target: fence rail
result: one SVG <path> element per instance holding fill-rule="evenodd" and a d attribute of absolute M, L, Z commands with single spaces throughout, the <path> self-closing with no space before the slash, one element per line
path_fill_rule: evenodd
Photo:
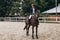
<path fill-rule="evenodd" d="M 15 22 L 24 22 L 25 21 L 25 17 L 0 17 L 0 21 L 4 21 Z M 60 17 L 39 17 L 39 22 L 60 22 Z"/>

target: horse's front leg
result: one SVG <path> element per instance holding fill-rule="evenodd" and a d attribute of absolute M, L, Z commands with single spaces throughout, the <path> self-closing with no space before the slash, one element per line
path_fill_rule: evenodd
<path fill-rule="evenodd" d="M 32 26 L 32 37 L 34 40 L 34 26 Z"/>
<path fill-rule="evenodd" d="M 38 26 L 36 26 L 36 37 L 38 40 L 38 34 L 37 36 L 38 30 Z"/>

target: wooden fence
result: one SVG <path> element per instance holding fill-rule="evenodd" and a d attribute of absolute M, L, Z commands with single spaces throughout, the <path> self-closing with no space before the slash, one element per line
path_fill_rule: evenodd
<path fill-rule="evenodd" d="M 24 22 L 25 21 L 25 17 L 0 17 L 0 21 L 4 21 L 11 22 Z M 39 22 L 60 22 L 60 17 L 39 17 Z"/>

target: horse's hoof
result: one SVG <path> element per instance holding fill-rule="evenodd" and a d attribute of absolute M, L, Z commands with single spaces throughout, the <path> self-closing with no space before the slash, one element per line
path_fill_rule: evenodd
<path fill-rule="evenodd" d="M 29 36 L 29 34 L 25 34 L 28 36 Z"/>
<path fill-rule="evenodd" d="M 25 30 L 25 29 L 26 28 L 22 29 Z"/>
<path fill-rule="evenodd" d="M 34 39 L 34 37 L 31 38 Z"/>
<path fill-rule="evenodd" d="M 38 35 L 36 38 L 38 39 Z"/>
<path fill-rule="evenodd" d="M 34 37 L 31 38 L 34 39 Z"/>
<path fill-rule="evenodd" d="M 29 36 L 28 32 L 26 35 Z"/>
<path fill-rule="evenodd" d="M 22 29 L 25 30 L 27 28 Z"/>

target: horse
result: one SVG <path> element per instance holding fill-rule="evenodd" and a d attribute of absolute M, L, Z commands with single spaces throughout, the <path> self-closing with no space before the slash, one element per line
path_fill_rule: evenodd
<path fill-rule="evenodd" d="M 26 16 L 25 19 L 25 25 L 24 29 L 26 29 L 26 34 L 28 37 L 29 33 L 29 29 L 31 25 L 32 27 L 32 37 L 34 40 L 34 27 L 36 27 L 36 38 L 38 39 L 37 31 L 38 33 L 37 29 L 38 31 L 38 20 L 39 14 L 40 13 L 36 12 L 35 11 L 34 16 L 33 15 L 29 24 L 29 16 Z"/>

